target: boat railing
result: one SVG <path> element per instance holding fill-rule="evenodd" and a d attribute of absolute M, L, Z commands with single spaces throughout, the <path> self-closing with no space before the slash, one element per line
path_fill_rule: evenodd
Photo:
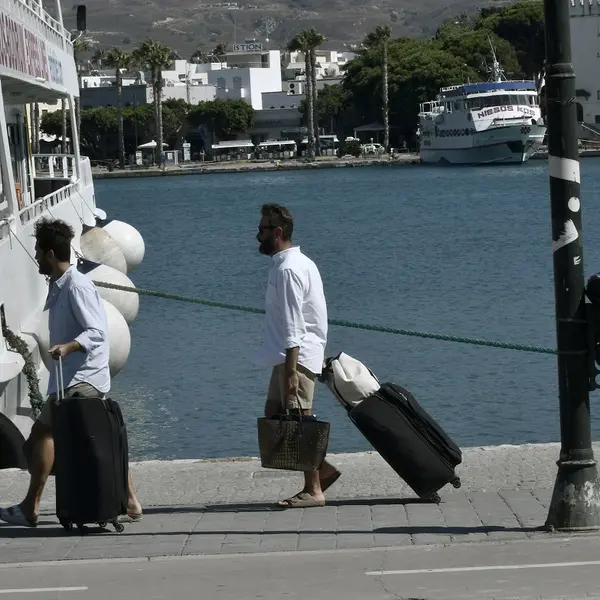
<path fill-rule="evenodd" d="M 54 178 L 71 179 L 76 173 L 76 164 L 74 155 L 60 154 L 35 154 L 33 157 L 33 178 Z"/>
<path fill-rule="evenodd" d="M 72 54 L 71 34 L 63 25 L 43 9 L 42 3 L 35 0 L 0 0 L 0 7 L 7 11 L 9 15 L 17 17 L 26 27 L 36 32 L 45 39 L 60 47 L 65 51 Z"/>
<path fill-rule="evenodd" d="M 61 203 L 66 200 L 70 200 L 72 195 L 77 194 L 77 183 L 72 183 L 36 200 L 31 204 L 25 207 L 19 211 L 19 215 L 22 226 L 23 225 L 49 211 L 49 209 Z"/>

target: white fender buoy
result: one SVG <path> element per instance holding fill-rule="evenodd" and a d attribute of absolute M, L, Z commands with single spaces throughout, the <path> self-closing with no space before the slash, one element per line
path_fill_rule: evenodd
<path fill-rule="evenodd" d="M 95 282 L 100 282 L 119 285 L 125 287 L 135 288 L 133 282 L 124 274 L 111 267 L 94 262 L 80 257 L 77 262 L 77 269 Z M 98 293 L 105 300 L 113 305 L 123 316 L 128 326 L 134 321 L 137 316 L 139 308 L 139 297 L 137 293 L 117 290 L 97 286 Z"/>
<path fill-rule="evenodd" d="M 128 270 L 132 271 L 142 262 L 145 252 L 145 244 L 143 238 L 137 229 L 127 223 L 117 220 L 110 219 L 105 221 L 99 220 L 97 222 L 99 227 L 106 231 L 121 249 L 124 255 L 127 265 Z"/>
<path fill-rule="evenodd" d="M 127 263 L 120 247 L 106 231 L 98 227 L 93 227 L 88 229 L 81 235 L 80 244 L 82 254 L 85 258 L 94 262 L 107 265 L 125 274 L 127 273 Z"/>
<path fill-rule="evenodd" d="M 117 375 L 124 367 L 128 359 L 131 347 L 131 337 L 129 328 L 124 318 L 118 310 L 110 303 L 103 299 L 108 325 L 109 351 L 109 365 L 111 377 Z"/>
<path fill-rule="evenodd" d="M 109 356 L 109 366 L 111 377 L 113 377 L 121 371 L 125 365 L 128 359 L 131 347 L 131 336 L 129 328 L 124 318 L 115 306 L 103 299 L 103 303 L 106 314 L 108 326 Z M 44 311 L 38 325 L 38 329 L 33 335 L 38 343 L 40 355 L 48 371 L 54 368 L 52 359 L 49 354 L 50 345 L 49 342 L 48 311 Z"/>

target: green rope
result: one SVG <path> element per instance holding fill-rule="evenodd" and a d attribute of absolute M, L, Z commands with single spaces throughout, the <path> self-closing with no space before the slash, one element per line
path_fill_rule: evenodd
<path fill-rule="evenodd" d="M 25 364 L 22 371 L 27 380 L 29 392 L 29 397 L 33 415 L 35 419 L 40 413 L 44 404 L 44 398 L 41 393 L 39 387 L 39 379 L 37 375 L 36 365 L 25 341 L 13 332 L 6 325 L 2 325 L 2 333 L 10 348 L 21 355 L 24 360 Z"/>
<path fill-rule="evenodd" d="M 330 325 L 362 330 L 406 336 L 491 347 L 543 354 L 556 354 L 555 348 L 509 343 L 459 336 L 440 334 L 357 323 L 343 320 L 329 319 Z M 265 314 L 264 309 L 213 301 L 163 292 L 138 288 L 134 288 L 95 281 L 96 285 L 100 287 L 177 301 L 224 309 L 256 314 Z"/>

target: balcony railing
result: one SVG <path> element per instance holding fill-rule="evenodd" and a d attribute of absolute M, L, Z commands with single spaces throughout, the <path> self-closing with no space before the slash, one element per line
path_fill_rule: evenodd
<path fill-rule="evenodd" d="M 33 156 L 33 178 L 56 178 L 71 179 L 76 173 L 76 165 L 74 155 L 49 154 L 37 154 Z"/>
<path fill-rule="evenodd" d="M 43 9 L 42 4 L 34 0 L 0 0 L 0 7 L 6 11 L 10 16 L 15 17 L 25 25 L 29 29 L 37 33 L 43 38 L 60 47 L 65 51 L 71 54 L 73 52 L 70 33 L 66 28 Z"/>
<path fill-rule="evenodd" d="M 21 222 L 23 225 L 39 216 L 40 216 L 50 208 L 55 206 L 66 200 L 68 200 L 77 193 L 77 184 L 69 184 L 37 200 L 19 211 L 19 215 Z"/>

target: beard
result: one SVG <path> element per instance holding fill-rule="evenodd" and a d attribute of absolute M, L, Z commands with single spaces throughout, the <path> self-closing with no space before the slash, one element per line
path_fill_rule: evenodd
<path fill-rule="evenodd" d="M 260 242 L 259 248 L 259 252 L 264 255 L 271 256 L 275 248 L 275 241 L 270 238 L 264 240 Z"/>
<path fill-rule="evenodd" d="M 52 266 L 47 263 L 47 262 L 43 261 L 38 263 L 38 271 L 41 275 L 48 276 L 52 274 Z"/>

